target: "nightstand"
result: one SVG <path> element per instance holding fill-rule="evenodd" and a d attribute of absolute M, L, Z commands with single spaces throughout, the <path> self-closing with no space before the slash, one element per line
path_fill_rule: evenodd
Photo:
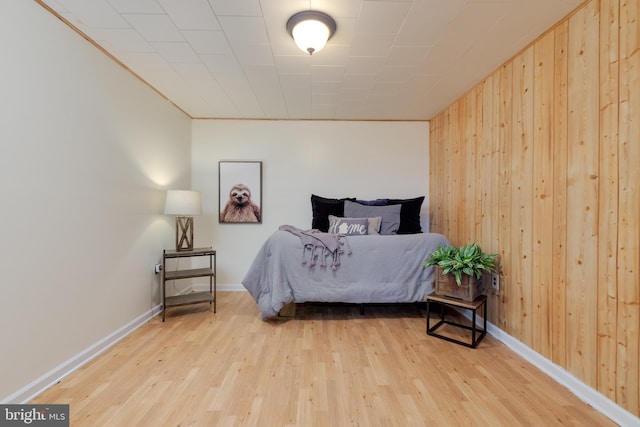
<path fill-rule="evenodd" d="M 204 248 L 195 248 L 191 250 L 178 251 L 174 250 L 163 250 L 163 257 L 163 323 L 165 320 L 166 312 L 167 308 L 207 302 L 213 305 L 214 314 L 216 311 L 216 251 L 209 247 Z M 166 296 L 166 285 L 167 281 L 173 280 L 197 278 L 198 277 L 209 277 L 209 291 L 203 291 L 193 292 L 184 295 L 170 296 Z M 168 259 L 183 258 L 192 258 L 194 257 L 209 257 L 209 267 L 167 271 L 166 265 Z"/>
<path fill-rule="evenodd" d="M 427 319 L 426 324 L 427 334 L 436 337 L 472 348 L 476 347 L 486 334 L 487 324 L 487 299 L 486 295 L 479 295 L 473 302 L 469 302 L 454 298 L 433 294 L 427 295 Z M 472 311 L 472 325 L 470 326 L 445 319 L 445 307 L 461 308 Z M 445 324 L 471 331 L 472 337 L 470 343 L 443 335 L 435 332 L 438 328 Z M 440 319 L 434 326 L 430 327 L 430 320 L 431 308 L 433 303 L 440 303 Z M 478 329 L 476 320 L 477 310 L 482 306 L 483 324 L 483 329 Z"/>

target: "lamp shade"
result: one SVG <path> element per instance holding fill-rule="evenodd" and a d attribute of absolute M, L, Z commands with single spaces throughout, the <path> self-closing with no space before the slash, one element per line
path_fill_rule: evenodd
<path fill-rule="evenodd" d="M 310 55 L 321 50 L 332 36 L 336 29 L 335 21 L 328 15 L 322 12 L 316 11 L 303 11 L 292 16 L 287 23 L 287 29 L 298 47 L 304 52 L 308 52 Z"/>
<path fill-rule="evenodd" d="M 201 192 L 185 190 L 167 190 L 164 213 L 168 215 L 188 216 L 201 215 Z"/>

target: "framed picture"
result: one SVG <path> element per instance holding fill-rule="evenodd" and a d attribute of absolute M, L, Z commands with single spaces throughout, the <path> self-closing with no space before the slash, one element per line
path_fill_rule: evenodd
<path fill-rule="evenodd" d="M 219 161 L 219 223 L 262 223 L 262 161 Z"/>

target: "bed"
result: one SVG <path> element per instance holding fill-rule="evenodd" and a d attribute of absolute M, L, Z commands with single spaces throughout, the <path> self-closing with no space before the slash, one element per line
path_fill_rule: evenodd
<path fill-rule="evenodd" d="M 283 307 L 290 303 L 323 302 L 357 303 L 404 303 L 424 301 L 427 295 L 433 291 L 434 276 L 433 267 L 423 267 L 423 263 L 439 245 L 449 245 L 448 241 L 442 234 L 428 233 L 397 235 L 381 235 L 345 236 L 347 248 L 341 255 L 339 264 L 333 269 L 329 260 L 324 267 L 320 261 L 311 266 L 308 255 L 303 264 L 303 243 L 299 237 L 287 231 L 279 230 L 271 235 L 261 247 L 242 283 L 257 303 L 263 319 L 276 316 Z"/>
<path fill-rule="evenodd" d="M 423 301 L 433 291 L 434 275 L 433 267 L 424 267 L 423 263 L 439 245 L 450 245 L 446 237 L 436 233 L 422 233 L 420 211 L 424 198 L 359 200 L 355 198 L 332 199 L 311 194 L 312 216 L 312 229 L 301 230 L 291 226 L 282 226 L 267 239 L 259 250 L 242 282 L 257 303 L 263 319 L 276 316 L 285 305 L 292 303 L 319 302 L 364 304 L 369 303 L 407 303 Z M 320 233 L 325 239 L 335 235 L 340 241 L 341 254 L 328 254 L 309 247 L 308 241 L 317 235 L 312 233 Z M 312 253 L 317 253 L 317 262 L 311 261 Z"/>

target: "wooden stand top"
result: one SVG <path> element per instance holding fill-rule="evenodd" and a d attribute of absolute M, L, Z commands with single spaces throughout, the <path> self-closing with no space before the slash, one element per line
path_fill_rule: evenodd
<path fill-rule="evenodd" d="M 486 295 L 480 295 L 473 301 L 464 301 L 464 300 L 441 295 L 437 295 L 434 293 L 427 295 L 427 300 L 446 304 L 473 310 L 477 309 L 481 305 L 486 301 L 487 297 Z"/>
<path fill-rule="evenodd" d="M 164 252 L 165 257 L 182 257 L 202 255 L 215 255 L 216 251 L 211 248 L 213 247 L 203 247 L 201 248 L 195 248 L 191 250 L 180 250 L 180 251 L 173 249 L 165 249 Z"/>

